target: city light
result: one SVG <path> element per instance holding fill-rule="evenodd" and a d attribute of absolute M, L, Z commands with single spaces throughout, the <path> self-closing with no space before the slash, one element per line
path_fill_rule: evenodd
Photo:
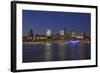
<path fill-rule="evenodd" d="M 70 44 L 74 45 L 72 46 L 79 45 L 80 45 L 81 41 L 80 43 L 80 40 L 70 40 L 69 43 Z"/>

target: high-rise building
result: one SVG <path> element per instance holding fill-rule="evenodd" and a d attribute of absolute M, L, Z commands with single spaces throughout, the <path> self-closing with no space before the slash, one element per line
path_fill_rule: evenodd
<path fill-rule="evenodd" d="M 64 29 L 62 30 L 60 30 L 60 35 L 63 36 L 65 35 L 65 33 Z"/>
<path fill-rule="evenodd" d="M 52 33 L 51 29 L 47 29 L 46 36 L 51 36 L 52 34 Z"/>
<path fill-rule="evenodd" d="M 76 33 L 74 32 L 73 31 L 71 37 L 76 37 Z"/>

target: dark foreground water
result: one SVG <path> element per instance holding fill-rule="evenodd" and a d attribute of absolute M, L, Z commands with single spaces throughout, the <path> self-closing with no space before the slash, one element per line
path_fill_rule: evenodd
<path fill-rule="evenodd" d="M 38 62 L 53 61 L 57 61 L 72 60 L 81 60 L 90 59 L 91 57 L 91 52 L 90 45 L 88 44 L 79 45 L 69 44 L 64 45 L 60 44 L 52 43 L 54 44 L 47 43 L 49 44 L 23 44 L 23 62 Z"/>

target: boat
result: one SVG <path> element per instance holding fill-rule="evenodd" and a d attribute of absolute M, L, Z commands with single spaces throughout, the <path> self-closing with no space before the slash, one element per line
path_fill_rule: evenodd
<path fill-rule="evenodd" d="M 69 44 L 76 45 L 80 45 L 81 41 L 77 39 L 73 38 L 69 40 Z"/>

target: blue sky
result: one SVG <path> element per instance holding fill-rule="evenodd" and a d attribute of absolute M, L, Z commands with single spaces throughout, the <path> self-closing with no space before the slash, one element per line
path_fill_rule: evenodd
<path fill-rule="evenodd" d="M 77 31 L 78 32 L 87 32 L 85 33 L 90 34 L 91 30 L 90 32 L 91 26 L 91 14 L 89 13 L 82 13 L 66 12 L 61 12 L 45 11 L 41 11 L 27 10 L 23 10 L 23 18 L 22 16 L 23 22 L 23 35 L 27 35 L 27 34 L 29 30 L 29 29 L 33 29 L 34 32 L 38 34 L 46 34 L 46 31 L 48 28 L 52 30 L 53 34 L 59 33 L 60 30 L 64 28 L 65 28 Z"/>

